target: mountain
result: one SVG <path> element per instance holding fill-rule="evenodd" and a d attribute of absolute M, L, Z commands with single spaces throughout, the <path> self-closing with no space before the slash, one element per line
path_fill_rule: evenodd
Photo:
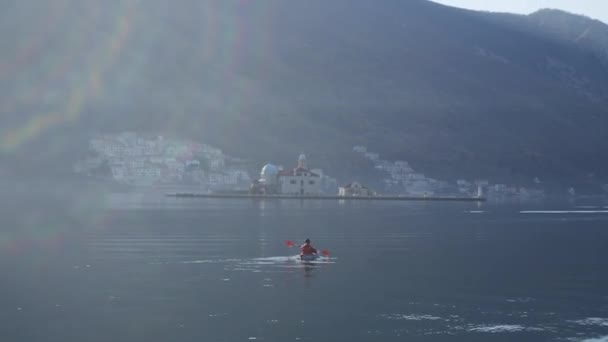
<path fill-rule="evenodd" d="M 602 153 L 607 149 L 608 69 L 602 56 L 567 30 L 549 34 L 546 12 L 523 18 L 461 10 L 421 0 L 194 1 L 63 0 L 54 2 L 1 2 L 0 25 L 5 39 L 0 40 L 0 111 L 1 115 L 0 144 L 4 167 L 20 173 L 63 168 L 72 157 L 86 148 L 86 137 L 93 133 L 136 130 L 196 139 L 220 147 L 232 155 L 287 164 L 302 151 L 330 172 L 349 166 L 348 151 L 355 145 L 366 145 L 386 159 L 404 159 L 425 174 L 444 179 L 475 178 L 524 183 L 536 177 L 558 184 L 607 181 L 608 174 Z M 555 25 L 580 30 L 566 22 Z"/>
<path fill-rule="evenodd" d="M 543 9 L 526 16 L 506 14 L 493 14 L 488 16 L 493 19 L 499 19 L 510 24 L 515 28 L 524 29 L 527 34 L 537 35 L 560 42 L 571 44 L 575 47 L 585 50 L 595 55 L 608 65 L 608 25 L 600 21 L 582 15 L 578 15 L 563 11 L 554 9 Z"/>
<path fill-rule="evenodd" d="M 564 11 L 547 9 L 536 12 L 528 17 L 537 29 L 550 35 L 557 39 L 562 39 L 573 43 L 596 54 L 600 58 L 608 65 L 608 25 L 600 21 L 579 15 L 575 15 Z"/>

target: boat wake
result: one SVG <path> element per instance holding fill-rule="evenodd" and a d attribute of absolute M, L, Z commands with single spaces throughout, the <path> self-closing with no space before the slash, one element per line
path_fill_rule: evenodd
<path fill-rule="evenodd" d="M 257 258 L 246 260 L 240 264 L 243 265 L 263 265 L 286 266 L 318 264 L 331 264 L 335 263 L 335 258 L 333 258 L 322 256 L 318 256 L 313 259 L 302 260 L 300 255 L 295 255 L 291 256 L 277 256 L 273 257 Z"/>
<path fill-rule="evenodd" d="M 272 268 L 304 268 L 314 266 L 333 264 L 336 263 L 337 258 L 322 256 L 317 256 L 313 259 L 309 260 L 302 260 L 300 255 L 292 255 L 288 256 L 278 256 L 243 259 L 213 259 L 187 260 L 175 262 L 177 264 L 224 264 L 225 268 L 232 270 L 243 271 L 252 271 L 259 272 L 265 269 Z M 161 263 L 165 265 L 170 263 Z"/>

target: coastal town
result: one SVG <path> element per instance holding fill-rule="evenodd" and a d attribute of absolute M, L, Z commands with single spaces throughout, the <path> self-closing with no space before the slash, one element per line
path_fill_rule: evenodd
<path fill-rule="evenodd" d="M 245 166 L 247 161 L 225 155 L 221 150 L 208 145 L 195 142 L 172 139 L 166 139 L 162 136 L 149 137 L 131 132 L 116 134 L 99 135 L 91 139 L 89 143 L 90 156 L 74 165 L 74 171 L 78 174 L 109 177 L 116 182 L 121 184 L 141 186 L 176 186 L 200 188 L 211 190 L 225 190 L 248 189 L 251 180 Z"/>
<path fill-rule="evenodd" d="M 385 174 L 383 178 L 384 191 L 395 193 L 404 193 L 410 195 L 430 196 L 440 194 L 457 194 L 463 196 L 475 196 L 498 200 L 515 199 L 535 199 L 542 198 L 546 195 L 543 190 L 539 188 L 529 188 L 512 186 L 500 183 L 494 184 L 486 180 L 474 180 L 458 179 L 455 184 L 442 180 L 434 179 L 414 170 L 407 161 L 400 160 L 392 161 L 381 159 L 380 154 L 370 151 L 364 146 L 354 146 L 353 151 L 359 154 L 372 163 L 375 169 L 379 170 Z M 540 184 L 540 180 L 537 177 L 534 181 L 535 184 Z"/>
<path fill-rule="evenodd" d="M 268 162 L 256 171 L 255 162 L 227 155 L 217 148 L 203 143 L 128 132 L 123 133 L 98 135 L 89 141 L 89 155 L 74 165 L 75 173 L 89 177 L 106 177 L 119 184 L 134 186 L 151 186 L 171 188 L 207 193 L 216 192 L 239 193 L 257 195 L 280 195 L 303 196 L 335 195 L 345 197 L 372 197 L 384 194 L 425 197 L 450 195 L 463 197 L 497 199 L 528 199 L 543 198 L 543 190 L 511 186 L 504 184 L 493 184 L 485 180 L 471 180 L 459 179 L 454 183 L 429 177 L 415 170 L 406 160 L 383 160 L 380 155 L 363 146 L 353 146 L 353 152 L 361 158 L 370 163 L 380 176 L 378 188 L 373 188 L 355 178 L 339 180 L 327 174 L 319 167 L 311 166 L 305 154 L 296 155 L 293 166 L 288 167 Z"/>

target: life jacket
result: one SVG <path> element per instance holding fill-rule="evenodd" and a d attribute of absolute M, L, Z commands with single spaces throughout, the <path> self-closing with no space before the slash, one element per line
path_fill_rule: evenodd
<path fill-rule="evenodd" d="M 309 244 L 305 244 L 300 247 L 301 255 L 312 255 L 316 253 L 318 251 Z"/>

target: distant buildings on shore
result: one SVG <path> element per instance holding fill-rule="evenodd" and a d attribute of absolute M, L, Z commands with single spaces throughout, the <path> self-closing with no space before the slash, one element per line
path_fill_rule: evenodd
<path fill-rule="evenodd" d="M 376 192 L 359 182 L 351 182 L 339 188 L 337 180 L 324 174 L 320 168 L 309 169 L 305 154 L 300 155 L 295 166 L 287 169 L 273 164 L 265 164 L 260 172 L 259 178 L 252 180 L 248 173 L 249 163 L 242 159 L 227 156 L 220 149 L 201 143 L 166 138 L 162 136 L 146 136 L 131 132 L 124 133 L 99 135 L 91 139 L 89 144 L 90 156 L 74 165 L 74 172 L 88 176 L 110 178 L 119 183 L 137 185 L 183 185 L 209 191 L 248 191 L 253 194 L 275 194 L 311 196 L 325 194 L 338 194 L 338 196 L 376 196 Z M 469 181 L 461 178 L 454 184 L 428 177 L 412 168 L 406 160 L 389 161 L 381 159 L 379 154 L 368 150 L 366 146 L 354 146 L 353 151 L 372 163 L 373 167 L 386 176 L 380 180 L 384 188 L 379 190 L 385 193 L 415 196 L 456 195 L 471 197 L 485 197 L 491 199 L 523 199 L 540 198 L 544 196 L 543 190 L 511 186 L 504 184 L 492 184 L 487 181 Z M 534 184 L 540 184 L 540 179 L 534 178 Z M 568 193 L 573 194 L 575 189 L 571 189 Z"/>
<path fill-rule="evenodd" d="M 383 191 L 390 193 L 404 194 L 415 196 L 431 196 L 437 194 L 446 194 L 453 193 L 450 188 L 448 182 L 438 180 L 428 177 L 421 173 L 417 172 L 410 166 L 408 162 L 403 160 L 391 161 L 381 159 L 379 154 L 368 150 L 366 146 L 354 146 L 353 151 L 360 154 L 364 158 L 373 163 L 374 168 L 385 173 L 388 176 L 381 180 L 384 185 Z"/>
<path fill-rule="evenodd" d="M 91 139 L 89 143 L 90 156 L 84 160 L 77 163 L 74 167 L 75 173 L 91 176 L 102 176 L 110 178 L 119 183 L 135 185 L 162 185 L 175 184 L 193 186 L 205 189 L 246 189 L 251 181 L 242 160 L 225 155 L 221 150 L 207 145 L 194 142 L 163 138 L 163 136 L 149 137 L 130 132 L 100 135 Z"/>
<path fill-rule="evenodd" d="M 344 197 L 372 197 L 376 195 L 376 193 L 370 189 L 357 182 L 354 182 L 341 187 L 340 186 L 338 195 Z"/>
<path fill-rule="evenodd" d="M 387 175 L 383 180 L 384 186 L 384 191 L 417 196 L 430 196 L 440 194 L 457 194 L 462 196 L 479 197 L 484 197 L 497 200 L 508 199 L 532 199 L 544 197 L 544 191 L 537 188 L 529 188 L 509 186 L 504 184 L 493 184 L 484 180 L 470 181 L 462 179 L 457 180 L 455 185 L 443 180 L 439 180 L 428 177 L 421 173 L 417 172 L 410 166 L 408 162 L 403 160 L 391 161 L 381 159 L 379 154 L 369 151 L 366 146 L 354 146 L 353 151 L 359 154 L 364 158 L 373 163 L 375 169 L 382 171 Z M 534 184 L 540 184 L 540 180 L 535 177 Z"/>
<path fill-rule="evenodd" d="M 256 180 L 251 184 L 250 193 L 255 194 L 273 194 L 311 196 L 320 195 L 326 192 L 323 190 L 336 185 L 336 180 L 323 174 L 322 170 L 318 169 L 308 169 L 306 156 L 302 153 L 298 159 L 296 168 L 286 169 L 270 164 L 266 164 L 262 169 L 260 173 L 260 178 Z"/>

